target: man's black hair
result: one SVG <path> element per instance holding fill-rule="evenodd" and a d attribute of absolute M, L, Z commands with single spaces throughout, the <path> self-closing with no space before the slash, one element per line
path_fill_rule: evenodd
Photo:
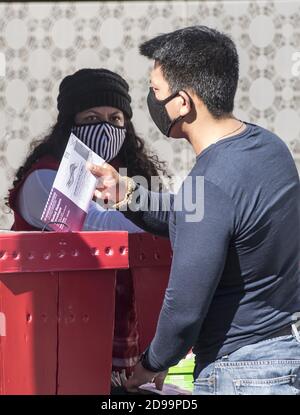
<path fill-rule="evenodd" d="M 169 33 L 160 35 L 143 43 L 140 47 L 141 54 L 158 62 L 161 67 L 164 76 L 170 87 L 171 92 L 187 89 L 191 89 L 204 103 L 212 115 L 216 118 L 232 113 L 234 105 L 234 98 L 237 88 L 239 72 L 239 61 L 237 51 L 234 43 L 228 36 L 205 26 L 191 26 Z"/>

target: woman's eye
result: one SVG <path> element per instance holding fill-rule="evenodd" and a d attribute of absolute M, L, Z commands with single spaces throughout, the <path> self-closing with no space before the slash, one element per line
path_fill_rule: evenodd
<path fill-rule="evenodd" d="M 89 116 L 85 119 L 89 121 L 94 121 L 98 119 L 97 116 L 92 115 L 90 116 Z"/>
<path fill-rule="evenodd" d="M 121 120 L 120 116 L 113 116 L 112 119 L 114 122 L 121 122 Z"/>

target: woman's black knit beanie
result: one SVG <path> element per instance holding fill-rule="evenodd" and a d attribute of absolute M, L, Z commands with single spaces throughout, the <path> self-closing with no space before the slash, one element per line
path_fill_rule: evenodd
<path fill-rule="evenodd" d="M 128 92 L 129 87 L 126 81 L 119 75 L 106 69 L 81 69 L 71 75 L 65 77 L 60 84 L 59 89 L 59 94 L 57 98 L 58 119 L 75 117 L 76 113 L 98 106 L 111 106 L 117 108 L 125 113 L 129 119 L 132 117 L 131 98 Z"/>

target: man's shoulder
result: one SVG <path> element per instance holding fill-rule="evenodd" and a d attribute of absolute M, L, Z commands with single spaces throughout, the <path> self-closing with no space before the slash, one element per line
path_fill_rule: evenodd
<path fill-rule="evenodd" d="M 265 180 L 269 186 L 269 177 L 278 177 L 278 181 L 283 183 L 292 177 L 297 176 L 297 170 L 291 154 L 285 142 L 275 133 L 257 125 L 247 123 L 248 128 L 246 133 L 239 137 L 226 140 L 213 146 L 202 159 L 198 159 L 192 171 L 192 175 L 200 175 L 204 176 L 205 180 L 216 185 L 229 194 L 236 193 L 237 188 L 247 189 L 251 190 L 263 185 Z"/>
<path fill-rule="evenodd" d="M 269 160 L 271 156 L 276 159 L 289 163 L 293 162 L 292 157 L 287 145 L 282 138 L 273 132 L 262 127 L 254 124 L 247 123 L 247 129 L 243 135 L 222 140 L 211 147 L 203 159 L 200 157 L 195 164 L 194 171 L 202 171 L 207 175 L 216 171 L 218 174 L 223 171 L 227 173 L 237 168 L 241 169 L 249 167 L 253 168 L 256 165 L 263 169 L 262 160 Z"/>

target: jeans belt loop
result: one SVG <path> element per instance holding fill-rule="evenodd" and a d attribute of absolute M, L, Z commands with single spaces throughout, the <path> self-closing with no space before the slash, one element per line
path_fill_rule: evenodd
<path fill-rule="evenodd" d="M 292 315 L 292 320 L 293 322 L 291 326 L 292 330 L 292 332 L 294 336 L 297 340 L 299 343 L 300 341 L 300 335 L 298 329 L 300 326 L 300 312 L 297 312 Z"/>
<path fill-rule="evenodd" d="M 292 324 L 292 331 L 294 336 L 300 344 L 300 335 L 298 329 L 300 326 L 300 320 L 298 321 L 297 322 Z"/>

